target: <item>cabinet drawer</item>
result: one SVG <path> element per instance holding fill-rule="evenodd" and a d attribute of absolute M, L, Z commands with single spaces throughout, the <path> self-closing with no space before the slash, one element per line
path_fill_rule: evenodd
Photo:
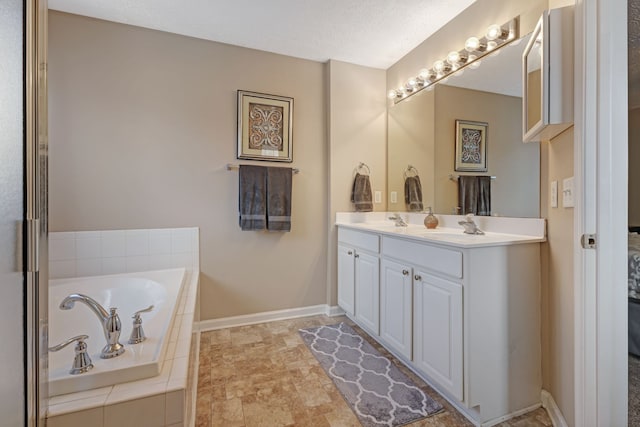
<path fill-rule="evenodd" d="M 338 241 L 359 248 L 375 253 L 379 253 L 380 248 L 379 235 L 339 227 L 338 230 Z"/>
<path fill-rule="evenodd" d="M 402 260 L 405 262 L 426 268 L 433 271 L 445 274 L 458 279 L 462 278 L 462 253 L 458 251 L 442 248 L 426 244 L 408 241 L 387 237 L 383 237 L 382 246 L 383 255 Z"/>

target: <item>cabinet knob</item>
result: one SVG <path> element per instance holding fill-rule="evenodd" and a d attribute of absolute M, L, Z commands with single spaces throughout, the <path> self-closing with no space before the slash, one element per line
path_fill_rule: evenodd
<path fill-rule="evenodd" d="M 409 271 L 407 270 L 403 270 L 402 273 L 405 277 L 406 276 L 409 274 Z"/>
<path fill-rule="evenodd" d="M 419 275 L 415 275 L 414 278 L 416 281 L 421 281 L 422 279 L 423 278 Z"/>
<path fill-rule="evenodd" d="M 354 253 L 351 251 L 352 250 L 348 251 L 348 255 L 352 255 Z"/>
<path fill-rule="evenodd" d="M 355 258 L 359 258 L 359 254 L 355 254 L 354 256 Z"/>

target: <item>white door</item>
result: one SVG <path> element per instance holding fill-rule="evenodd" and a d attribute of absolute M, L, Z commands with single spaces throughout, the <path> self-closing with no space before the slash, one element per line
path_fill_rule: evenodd
<path fill-rule="evenodd" d="M 354 251 L 352 248 L 339 244 L 338 247 L 338 306 L 342 308 L 349 316 L 353 316 L 355 312 L 355 276 Z"/>
<path fill-rule="evenodd" d="M 411 361 L 412 355 L 412 272 L 411 267 L 383 259 L 381 265 L 380 292 L 380 336 L 385 343 L 399 354 Z"/>
<path fill-rule="evenodd" d="M 416 270 L 414 277 L 414 362 L 418 369 L 443 387 L 459 400 L 463 400 L 463 338 L 462 285 L 435 277 Z"/>
<path fill-rule="evenodd" d="M 355 294 L 356 305 L 355 316 L 357 322 L 371 333 L 379 336 L 379 258 L 365 253 L 357 253 L 354 255 L 355 259 L 355 277 L 356 279 Z"/>

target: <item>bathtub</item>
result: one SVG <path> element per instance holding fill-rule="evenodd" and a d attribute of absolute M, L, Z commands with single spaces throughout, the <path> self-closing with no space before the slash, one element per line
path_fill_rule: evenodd
<path fill-rule="evenodd" d="M 49 352 L 49 395 L 53 396 L 98 388 L 160 375 L 169 339 L 168 335 L 176 313 L 178 300 L 185 278 L 185 268 L 164 270 L 101 276 L 50 280 L 49 293 L 49 345 L 53 346 L 71 337 L 82 334 L 90 335 L 87 344 L 94 368 L 86 373 L 75 375 L 68 374 L 75 354 L 73 344 L 57 352 Z M 100 351 L 106 343 L 100 321 L 89 307 L 77 301 L 71 310 L 61 310 L 58 305 L 70 293 L 82 293 L 94 299 L 108 311 L 110 307 L 117 307 L 122 326 L 120 340 L 126 351 L 120 356 L 110 359 L 100 359 Z M 144 332 L 147 338 L 143 343 L 133 345 L 127 343 L 132 329 L 132 313 L 154 304 L 152 312 L 142 314 Z"/>

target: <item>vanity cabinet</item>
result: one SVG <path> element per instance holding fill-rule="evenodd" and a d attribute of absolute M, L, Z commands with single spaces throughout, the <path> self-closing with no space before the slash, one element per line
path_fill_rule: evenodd
<path fill-rule="evenodd" d="M 414 276 L 414 325 L 415 329 L 414 338 L 414 365 L 421 372 L 436 381 L 458 400 L 463 400 L 463 293 L 461 284 L 439 278 L 424 271 L 417 270 Z"/>
<path fill-rule="evenodd" d="M 507 238 L 498 242 L 489 236 L 469 236 L 468 241 L 455 237 L 451 242 L 417 237 L 424 235 L 423 229 L 389 231 L 367 232 L 339 226 L 338 303 L 354 321 L 426 381 L 476 425 L 493 425 L 514 416 L 536 408 L 540 405 L 541 379 L 540 310 L 540 241 L 524 242 Z M 486 244 L 476 243 L 485 238 Z"/>
<path fill-rule="evenodd" d="M 338 254 L 338 304 L 349 316 L 370 333 L 375 335 L 379 334 L 380 279 L 379 236 L 374 234 L 344 229 L 339 229 L 338 234 L 339 247 Z"/>
<path fill-rule="evenodd" d="M 413 270 L 411 266 L 383 258 L 381 262 L 380 297 L 380 339 L 394 352 L 403 356 L 408 360 L 412 360 L 413 342 L 413 320 L 412 315 L 413 293 Z"/>

